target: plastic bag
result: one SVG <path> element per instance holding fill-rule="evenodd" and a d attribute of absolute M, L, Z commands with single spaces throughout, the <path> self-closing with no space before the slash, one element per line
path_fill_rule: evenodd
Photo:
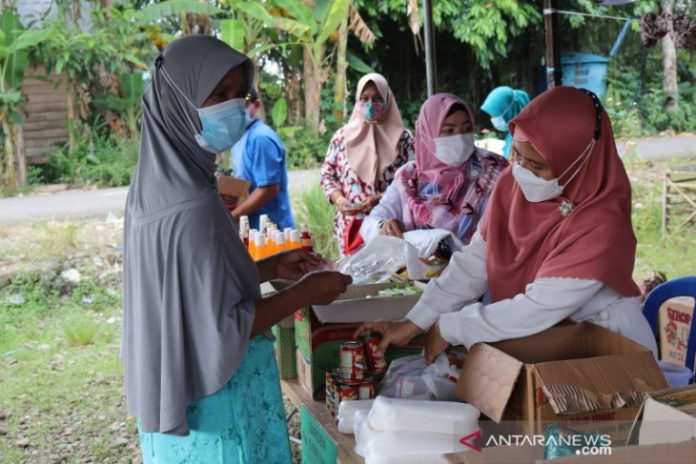
<path fill-rule="evenodd" d="M 442 454 L 467 451 L 470 449 L 459 442 L 459 436 L 424 432 L 375 432 L 368 429 L 363 447 L 366 464 L 438 464 L 443 462 Z"/>
<path fill-rule="evenodd" d="M 478 409 L 468 403 L 438 401 L 428 402 L 406 399 L 389 398 L 378 396 L 368 414 L 367 418 L 370 429 L 380 432 L 418 432 L 451 435 L 462 437 L 476 432 L 479 428 L 478 420 L 480 415 Z"/>
<path fill-rule="evenodd" d="M 381 283 L 386 281 L 406 265 L 405 257 L 407 248 L 410 244 L 399 238 L 384 236 L 378 236 L 355 254 L 343 258 L 337 262 L 339 272 L 352 276 L 353 284 Z"/>
<path fill-rule="evenodd" d="M 360 411 L 369 411 L 374 403 L 374 400 L 349 400 L 347 401 L 343 401 L 339 404 L 337 416 L 338 426 L 339 432 L 346 434 L 354 434 L 355 415 Z"/>
<path fill-rule="evenodd" d="M 364 458 L 365 456 L 365 447 L 368 439 L 374 431 L 370 429 L 369 425 L 367 421 L 368 411 L 364 410 L 358 410 L 354 417 L 354 427 L 353 431 L 355 439 L 355 450 L 358 455 Z"/>
<path fill-rule="evenodd" d="M 432 364 L 426 367 L 422 375 L 424 382 L 437 401 L 456 401 L 457 399 L 454 393 L 454 389 L 457 381 L 461 373 L 461 369 L 451 364 L 447 353 L 441 353 Z"/>
<path fill-rule="evenodd" d="M 419 229 L 406 232 L 402 238 L 414 246 L 418 253 L 418 256 L 422 258 L 429 258 L 434 255 L 441 241 L 446 240 L 453 252 L 461 250 L 464 246 L 460 239 L 447 230 L 443 229 Z"/>
<path fill-rule="evenodd" d="M 393 398 L 408 398 L 422 400 L 432 400 L 433 396 L 428 386 L 423 378 L 423 373 L 427 366 L 424 358 L 422 354 L 403 357 L 392 361 L 380 385 L 379 392 L 380 395 Z"/>

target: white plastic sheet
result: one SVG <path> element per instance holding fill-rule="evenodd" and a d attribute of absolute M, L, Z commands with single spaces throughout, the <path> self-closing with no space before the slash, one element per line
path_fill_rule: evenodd
<path fill-rule="evenodd" d="M 461 444 L 457 436 L 423 432 L 370 432 L 364 446 L 364 455 L 366 464 L 432 464 L 447 462 L 442 458 L 443 454 L 460 452 L 470 450 L 465 446 Z"/>
<path fill-rule="evenodd" d="M 432 400 L 433 396 L 428 386 L 423 377 L 423 373 L 427 366 L 424 358 L 422 354 L 418 354 L 399 358 L 393 361 L 390 365 L 386 374 L 380 385 L 379 395 L 394 398 L 408 398 L 422 400 Z"/>
<path fill-rule="evenodd" d="M 366 412 L 370 410 L 375 400 L 350 400 L 348 401 L 343 401 L 339 404 L 337 416 L 339 432 L 346 434 L 354 434 L 355 415 L 360 411 L 364 411 Z"/>
<path fill-rule="evenodd" d="M 379 432 L 395 432 L 399 431 L 442 434 L 462 437 L 473 433 L 479 429 L 478 421 L 480 413 L 476 408 L 466 403 L 437 401 L 422 401 L 406 399 L 390 398 L 378 396 L 369 412 L 367 419 L 370 428 Z"/>

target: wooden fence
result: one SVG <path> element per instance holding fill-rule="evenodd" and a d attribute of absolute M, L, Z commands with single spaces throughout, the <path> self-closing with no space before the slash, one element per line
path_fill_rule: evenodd
<path fill-rule="evenodd" d="M 669 171 L 665 172 L 664 179 L 663 202 L 663 211 L 662 232 L 663 238 L 669 232 L 675 232 L 692 225 L 696 224 L 696 166 L 692 166 Z"/>

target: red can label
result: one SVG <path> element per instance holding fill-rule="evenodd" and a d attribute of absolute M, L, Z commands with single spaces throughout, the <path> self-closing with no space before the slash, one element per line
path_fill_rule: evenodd
<path fill-rule="evenodd" d="M 365 400 L 374 399 L 376 396 L 376 381 L 370 378 L 365 380 L 360 384 L 359 388 L 359 392 L 358 396 L 360 400 Z"/>
<path fill-rule="evenodd" d="M 340 383 L 337 388 L 337 405 L 339 405 L 342 401 L 357 400 L 359 396 L 359 390 L 360 384 L 356 384 Z"/>
<path fill-rule="evenodd" d="M 369 331 L 362 334 L 360 337 L 364 345 L 365 350 L 369 359 L 372 375 L 383 375 L 387 369 L 387 365 L 386 361 L 382 355 L 378 354 L 378 350 L 380 339 L 380 335 L 376 332 Z"/>
<path fill-rule="evenodd" d="M 363 345 L 358 341 L 351 341 L 342 343 L 340 354 L 340 362 L 341 376 L 343 380 L 356 380 L 360 381 L 364 379 L 365 363 L 365 357 Z"/>

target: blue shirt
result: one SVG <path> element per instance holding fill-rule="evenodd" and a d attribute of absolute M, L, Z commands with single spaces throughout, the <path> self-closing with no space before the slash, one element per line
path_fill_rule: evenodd
<path fill-rule="evenodd" d="M 287 186 L 288 180 L 285 146 L 275 132 L 267 125 L 259 120 L 254 120 L 247 129 L 243 137 L 233 146 L 232 151 L 233 166 L 236 177 L 244 179 L 250 182 L 249 195 L 257 188 L 278 185 L 280 189 L 279 193 L 257 211 L 249 215 L 250 227 L 258 229 L 260 216 L 266 213 L 272 222 L 278 225 L 280 230 L 289 227 L 294 228 L 294 223 Z"/>

